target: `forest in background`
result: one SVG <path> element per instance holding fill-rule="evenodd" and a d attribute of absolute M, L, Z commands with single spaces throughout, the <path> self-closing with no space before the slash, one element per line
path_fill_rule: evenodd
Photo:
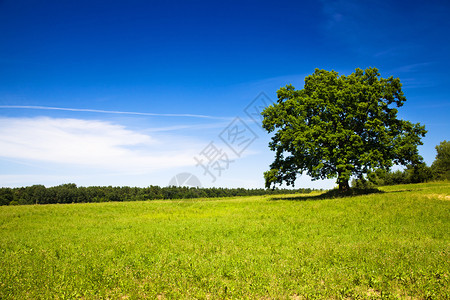
<path fill-rule="evenodd" d="M 75 183 L 71 183 L 47 188 L 42 185 L 35 185 L 26 187 L 12 188 L 0 188 L 0 205 L 50 204 L 63 203 L 74 203 L 135 201 L 158 200 L 206 198 L 266 195 L 304 193 L 309 193 L 314 190 L 309 188 L 291 189 L 255 189 L 233 188 L 207 188 L 185 187 L 171 186 L 167 187 L 151 186 L 143 188 L 126 186 L 122 187 L 103 186 L 79 187 Z"/>

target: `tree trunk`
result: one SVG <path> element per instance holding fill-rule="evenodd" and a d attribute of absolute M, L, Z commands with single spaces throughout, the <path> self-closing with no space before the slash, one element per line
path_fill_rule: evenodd
<path fill-rule="evenodd" d="M 339 182 L 339 191 L 341 192 L 345 192 L 349 190 L 350 188 L 348 180 L 347 181 L 343 181 Z"/>

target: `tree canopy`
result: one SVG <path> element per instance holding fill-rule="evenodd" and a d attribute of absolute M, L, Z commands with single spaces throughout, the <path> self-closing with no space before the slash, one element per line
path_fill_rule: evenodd
<path fill-rule="evenodd" d="M 360 177 L 372 170 L 381 168 L 387 170 L 394 164 L 406 165 L 420 163 L 422 159 L 418 152 L 417 146 L 422 144 L 421 139 L 426 133 L 425 126 L 397 118 L 398 109 L 406 102 L 399 78 L 381 78 L 377 68 L 370 68 L 363 70 L 358 68 L 349 76 L 340 76 L 337 72 L 316 69 L 314 73 L 306 77 L 303 90 L 296 90 L 291 84 L 277 90 L 278 101 L 263 110 L 263 127 L 270 133 L 274 133 L 268 148 L 275 152 L 275 160 L 270 166 L 270 170 L 264 173 L 267 187 L 278 184 L 294 185 L 297 176 L 305 172 L 314 179 L 336 178 L 341 191 L 349 188 L 349 180 L 352 175 Z"/>

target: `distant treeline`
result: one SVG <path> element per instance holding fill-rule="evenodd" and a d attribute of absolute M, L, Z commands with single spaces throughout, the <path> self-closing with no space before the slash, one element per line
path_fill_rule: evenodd
<path fill-rule="evenodd" d="M 392 171 L 388 171 L 380 169 L 368 173 L 366 178 L 353 179 L 352 183 L 352 187 L 361 188 L 373 188 L 379 186 L 393 185 L 402 184 L 421 183 L 430 181 L 445 180 L 449 180 L 448 175 L 443 175 L 434 171 L 432 167 L 429 167 L 424 164 L 420 164 L 415 166 L 407 166 L 407 168 L 403 170 Z"/>
<path fill-rule="evenodd" d="M 71 183 L 47 188 L 42 185 L 35 185 L 26 187 L 14 188 L 0 188 L 0 205 L 48 204 L 65 203 L 80 203 L 99 202 L 122 201 L 139 201 L 163 199 L 180 199 L 203 198 L 245 196 L 280 194 L 309 193 L 314 189 L 274 189 L 276 190 L 262 189 L 226 188 L 208 188 L 178 187 L 174 186 L 168 187 L 150 186 L 145 188 L 133 187 L 117 187 L 107 186 L 77 187 L 76 184 Z"/>
<path fill-rule="evenodd" d="M 408 165 L 406 169 L 394 171 L 379 169 L 368 173 L 366 177 L 357 178 L 352 181 L 352 187 L 361 188 L 370 188 L 378 186 L 401 184 L 420 183 L 429 181 L 444 180 L 450 180 L 450 142 L 445 140 L 435 147 L 437 154 L 435 160 L 431 166 L 427 166 L 424 162 L 413 165 Z"/>

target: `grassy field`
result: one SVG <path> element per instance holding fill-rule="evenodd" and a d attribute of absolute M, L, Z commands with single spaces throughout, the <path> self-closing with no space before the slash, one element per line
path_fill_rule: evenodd
<path fill-rule="evenodd" d="M 382 193 L 334 199 L 326 199 L 314 195 L 250 197 L 197 200 L 19 206 L 0 207 L 0 299 L 25 299 L 70 298 L 97 299 L 101 298 L 124 299 L 153 298 L 164 299 L 195 298 L 308 299 L 312 298 L 409 299 L 450 299 L 450 182 L 421 184 L 384 187 Z"/>

